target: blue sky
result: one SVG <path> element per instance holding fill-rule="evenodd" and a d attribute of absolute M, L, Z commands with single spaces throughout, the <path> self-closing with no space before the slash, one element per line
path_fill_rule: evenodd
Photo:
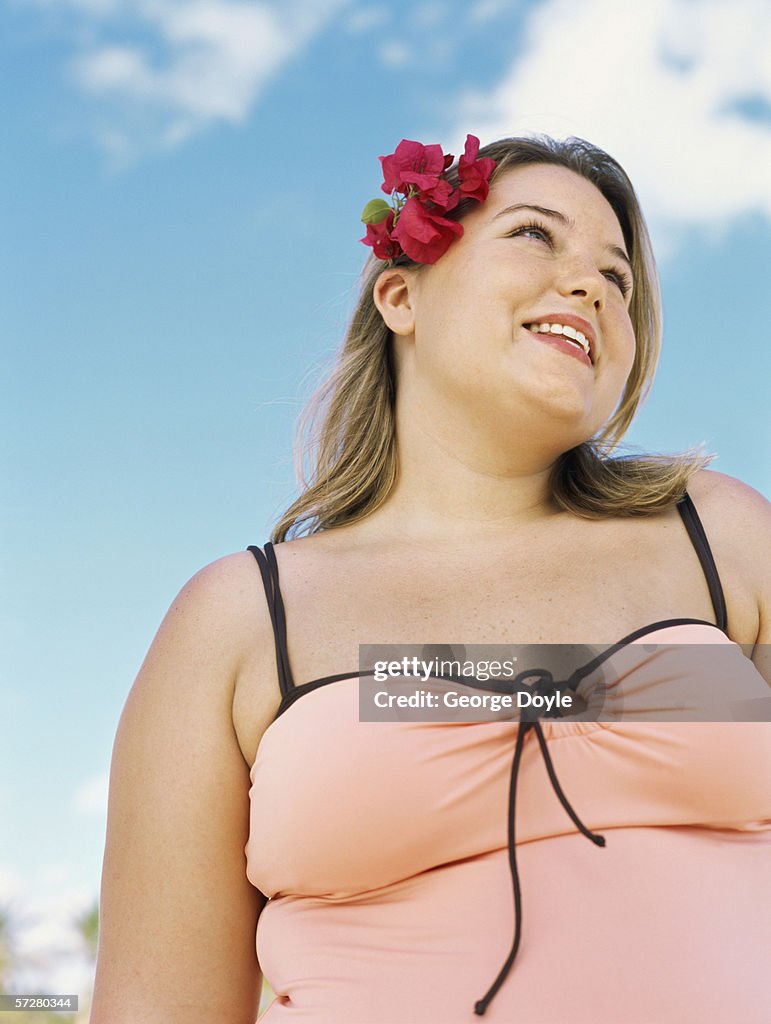
<path fill-rule="evenodd" d="M 77 980 L 67 920 L 97 894 L 103 840 L 107 765 L 120 709 L 155 630 L 180 585 L 208 561 L 263 540 L 294 492 L 291 450 L 294 418 L 340 339 L 364 259 L 359 212 L 380 187 L 378 157 L 404 137 L 439 143 L 457 153 L 468 130 L 487 140 L 531 130 L 587 136 L 620 159 L 637 185 L 659 254 L 666 319 L 664 354 L 654 392 L 627 439 L 642 448 L 669 451 L 701 443 L 720 456 L 714 466 L 769 494 L 767 387 L 771 364 L 764 323 L 770 249 L 771 96 L 757 45 L 770 16 L 761 0 L 650 0 L 644 5 L 607 0 L 415 3 L 212 0 L 0 0 L 1 263 L 5 393 L 2 404 L 3 566 L 0 792 L 0 902 L 10 900 L 22 919 L 20 946 L 48 958 L 47 980 Z"/>

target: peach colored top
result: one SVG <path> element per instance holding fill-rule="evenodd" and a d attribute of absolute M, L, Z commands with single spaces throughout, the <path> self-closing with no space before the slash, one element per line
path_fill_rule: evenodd
<path fill-rule="evenodd" d="M 513 722 L 359 722 L 358 679 L 349 675 L 306 684 L 287 697 L 260 744 L 251 773 L 251 830 L 246 849 L 248 878 L 269 897 L 256 931 L 259 960 L 276 995 L 259 1024 L 470 1024 L 483 1010 L 487 1021 L 509 1024 L 681 1024 L 764 1024 L 769 1018 L 768 952 L 771 947 L 771 724 L 765 721 L 541 721 L 540 728 L 551 763 L 584 835 L 555 794 L 535 731 Z M 686 619 L 650 624 L 621 641 L 626 712 L 657 708 L 662 687 L 683 671 L 681 644 L 711 644 L 733 700 L 767 697 L 769 688 L 739 648 L 714 624 Z M 520 948 L 483 1007 L 480 1002 L 511 952 L 516 931 Z M 516 840 L 506 829 L 516 792 Z M 520 732 L 521 757 L 512 781 L 512 759 Z M 273 624 L 284 630 L 282 607 Z M 516 927 L 515 908 L 522 911 L 521 930 Z M 644 646 L 660 645 L 652 658 Z M 512 900 L 512 880 L 522 893 Z"/>

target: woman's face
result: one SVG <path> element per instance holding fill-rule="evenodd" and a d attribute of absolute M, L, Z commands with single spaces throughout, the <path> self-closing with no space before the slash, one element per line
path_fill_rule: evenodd
<path fill-rule="evenodd" d="M 501 428 L 538 420 L 538 428 L 563 451 L 594 435 L 616 408 L 634 360 L 635 339 L 628 311 L 632 283 L 622 232 L 614 211 L 594 185 L 572 171 L 553 165 L 530 165 L 506 171 L 494 182 L 488 198 L 463 219 L 464 234 L 436 264 L 420 269 L 412 279 L 410 297 L 414 319 L 414 347 L 405 359 L 422 400 L 448 399 L 457 412 L 487 417 L 495 414 Z M 568 337 L 536 326 L 547 323 L 567 329 Z M 582 331 L 590 348 L 587 355 L 576 336 L 575 331 Z"/>

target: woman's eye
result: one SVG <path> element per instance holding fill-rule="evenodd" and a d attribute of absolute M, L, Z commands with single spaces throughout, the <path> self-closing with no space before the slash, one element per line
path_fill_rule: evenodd
<path fill-rule="evenodd" d="M 617 285 L 623 296 L 627 295 L 631 288 L 631 283 L 626 274 L 610 270 L 604 272 L 605 277 Z"/>
<path fill-rule="evenodd" d="M 551 243 L 551 234 L 544 228 L 538 225 L 530 224 L 515 229 L 510 233 L 510 237 L 523 237 L 528 236 L 535 237 L 547 242 Z"/>

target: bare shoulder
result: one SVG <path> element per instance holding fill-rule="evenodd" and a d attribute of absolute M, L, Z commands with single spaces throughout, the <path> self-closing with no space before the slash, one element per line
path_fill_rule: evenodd
<path fill-rule="evenodd" d="M 225 695 L 237 741 L 245 762 L 252 764 L 257 743 L 275 716 L 280 700 L 273 628 L 259 567 L 253 553 L 246 551 L 227 555 L 205 566 L 184 586 L 171 610 L 178 604 L 188 630 L 195 634 L 197 643 L 205 642 L 213 658 L 224 660 L 231 683 Z"/>
<path fill-rule="evenodd" d="M 232 643 L 241 653 L 233 699 L 233 726 L 243 759 L 251 767 L 254 763 L 262 736 L 275 718 L 280 702 L 275 638 L 259 569 L 251 552 L 244 556 L 234 555 L 222 560 L 225 564 L 206 567 L 208 572 L 224 574 L 224 579 L 213 583 L 215 591 L 222 585 L 226 593 L 226 608 L 234 634 Z M 339 559 L 355 542 L 355 531 L 343 528 L 284 541 L 275 546 L 281 592 L 284 601 L 291 662 L 293 646 L 306 630 L 303 609 L 318 603 L 325 604 L 335 595 L 337 585 L 343 586 L 344 573 L 340 572 Z"/>
<path fill-rule="evenodd" d="M 762 494 L 746 483 L 728 475 L 713 470 L 705 469 L 694 474 L 689 483 L 688 490 L 694 500 L 709 503 L 710 507 L 727 516 L 744 517 L 748 525 L 754 516 L 759 526 L 765 525 L 766 530 L 771 527 L 771 504 Z"/>
<path fill-rule="evenodd" d="M 729 603 L 729 627 L 732 637 L 747 647 L 755 647 L 753 659 L 764 674 L 771 672 L 771 665 L 763 652 L 771 642 L 771 503 L 754 488 L 730 476 L 705 469 L 693 476 L 688 488 L 710 543 Z"/>
<path fill-rule="evenodd" d="M 228 709 L 235 705 L 238 690 L 244 679 L 248 679 L 250 700 L 255 714 L 254 726 L 262 731 L 272 718 L 278 703 L 273 632 L 259 568 L 252 552 L 244 551 L 226 555 L 206 565 L 187 581 L 172 603 L 148 655 L 163 653 L 168 646 L 189 650 L 197 665 L 208 666 L 208 670 L 194 675 L 203 689 L 198 696 L 204 701 L 213 701 Z M 194 680 L 188 680 L 187 699 L 197 696 L 188 688 Z"/>
<path fill-rule="evenodd" d="M 256 641 L 267 638 L 271 631 L 269 615 L 265 603 L 259 570 L 254 557 L 250 552 L 244 551 L 226 555 L 206 565 L 187 581 L 172 604 L 169 613 L 172 620 L 177 619 L 181 627 L 189 630 L 219 647 L 223 656 L 229 657 L 235 669 L 249 655 Z"/>
<path fill-rule="evenodd" d="M 752 587 L 758 596 L 768 584 L 769 557 L 771 553 L 771 503 L 755 489 L 740 480 L 715 471 L 704 470 L 694 475 L 689 484 L 688 491 L 696 507 L 711 545 L 719 546 L 731 566 L 740 570 L 748 585 Z"/>

